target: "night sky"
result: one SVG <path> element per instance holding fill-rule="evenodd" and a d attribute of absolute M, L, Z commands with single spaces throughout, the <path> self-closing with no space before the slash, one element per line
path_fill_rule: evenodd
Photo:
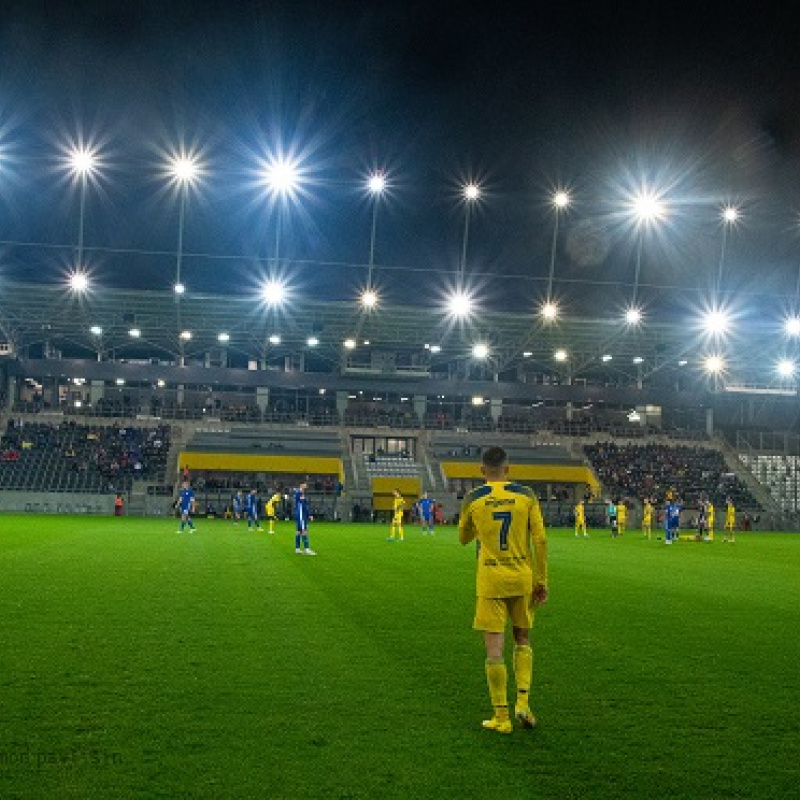
<path fill-rule="evenodd" d="M 61 274 L 71 263 L 78 225 L 78 193 L 59 164 L 59 150 L 80 135 L 103 151 L 103 174 L 87 193 L 85 237 L 89 269 L 100 285 L 169 288 L 175 259 L 178 201 L 159 174 L 165 152 L 181 143 L 198 150 L 208 173 L 189 201 L 186 215 L 184 277 L 190 291 L 253 291 L 275 249 L 275 212 L 254 180 L 257 159 L 282 150 L 299 155 L 307 174 L 304 194 L 285 211 L 281 251 L 288 277 L 299 290 L 324 297 L 351 296 L 366 279 L 371 213 L 362 185 L 370 169 L 385 168 L 392 190 L 379 207 L 375 273 L 389 303 L 417 304 L 436 299 L 453 280 L 460 256 L 465 213 L 458 186 L 467 179 L 479 180 L 485 192 L 471 219 L 467 270 L 486 303 L 499 307 L 529 306 L 543 293 L 554 227 L 548 195 L 559 184 L 573 190 L 575 201 L 560 223 L 556 269 L 558 292 L 575 300 L 629 294 L 638 234 L 620 211 L 625 195 L 643 186 L 664 191 L 670 218 L 643 238 L 642 295 L 660 297 L 649 285 L 707 289 L 718 266 L 722 234 L 718 209 L 728 201 L 740 206 L 743 218 L 727 239 L 724 285 L 733 292 L 794 293 L 800 259 L 797 225 L 800 208 L 800 13 L 790 12 L 791 3 L 569 2 L 486 3 L 216 2 L 40 2 L 29 0 L 0 5 L 0 279 L 37 280 Z"/>

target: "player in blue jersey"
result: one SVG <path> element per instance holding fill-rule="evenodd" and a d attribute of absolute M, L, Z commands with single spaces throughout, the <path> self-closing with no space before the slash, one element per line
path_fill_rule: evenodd
<path fill-rule="evenodd" d="M 294 510 L 296 523 L 295 552 L 297 554 L 316 555 L 316 552 L 310 549 L 309 544 L 308 531 L 308 522 L 313 519 L 310 514 L 310 510 L 308 500 L 305 493 L 307 485 L 304 481 L 295 489 L 294 496 Z"/>
<path fill-rule="evenodd" d="M 241 518 L 244 506 L 244 501 L 242 497 L 241 491 L 237 491 L 233 496 L 232 501 L 232 515 L 234 524 L 238 524 Z"/>
<path fill-rule="evenodd" d="M 667 496 L 667 502 L 665 508 L 665 543 L 669 544 L 678 539 L 680 526 L 680 515 L 682 507 L 678 500 L 670 492 Z"/>
<path fill-rule="evenodd" d="M 191 514 L 195 512 L 196 503 L 194 493 L 190 487 L 188 481 L 183 481 L 182 488 L 179 493 L 176 504 L 180 514 L 180 526 L 177 532 L 184 533 L 184 528 L 188 525 L 190 532 L 194 532 L 196 529 L 191 519 Z"/>
<path fill-rule="evenodd" d="M 429 498 L 427 492 L 424 492 L 416 504 L 419 516 L 420 525 L 423 535 L 427 534 L 434 535 L 434 511 L 436 500 Z"/>
<path fill-rule="evenodd" d="M 255 488 L 250 491 L 245 500 L 245 506 L 248 524 L 248 530 L 254 528 L 258 531 L 263 531 L 258 518 L 259 497 Z"/>

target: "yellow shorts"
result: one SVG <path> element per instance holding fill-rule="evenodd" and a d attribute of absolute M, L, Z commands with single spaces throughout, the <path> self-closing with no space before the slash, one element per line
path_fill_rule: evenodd
<path fill-rule="evenodd" d="M 478 597 L 476 603 L 476 611 L 473 625 L 474 629 L 492 633 L 501 633 L 505 631 L 508 618 L 514 627 L 528 629 L 532 627 L 534 616 L 531 595 L 501 598 L 492 598 Z"/>
<path fill-rule="evenodd" d="M 402 511 L 401 513 L 395 514 L 393 516 L 392 521 L 392 525 L 401 525 L 403 521 L 403 516 Z"/>

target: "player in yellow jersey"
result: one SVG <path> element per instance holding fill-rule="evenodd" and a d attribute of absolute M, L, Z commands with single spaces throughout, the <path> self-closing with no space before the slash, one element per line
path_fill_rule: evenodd
<path fill-rule="evenodd" d="M 282 499 L 279 493 L 275 492 L 265 504 L 265 515 L 269 523 L 268 532 L 273 535 L 275 531 L 275 523 L 277 515 L 277 506 L 281 499 Z"/>
<path fill-rule="evenodd" d="M 706 505 L 706 532 L 705 541 L 712 542 L 714 539 L 714 521 L 715 523 L 714 515 L 715 511 L 713 503 L 709 500 Z"/>
<path fill-rule="evenodd" d="M 732 500 L 729 496 L 726 500 L 726 511 L 725 530 L 729 534 L 729 542 L 735 542 L 735 508 Z M 727 536 L 725 541 L 728 541 Z"/>
<path fill-rule="evenodd" d="M 508 464 L 505 450 L 491 446 L 483 452 L 481 469 L 487 483 L 470 492 L 463 501 L 459 523 L 459 540 L 464 546 L 477 539 L 478 548 L 476 594 L 476 610 L 473 627 L 483 632 L 486 651 L 485 673 L 494 712 L 492 718 L 483 722 L 483 728 L 510 734 L 513 726 L 509 715 L 507 695 L 507 670 L 503 655 L 506 624 L 510 617 L 514 638 L 513 667 L 517 691 L 515 710 L 516 719 L 525 729 L 534 727 L 536 720 L 530 709 L 529 696 L 532 678 L 533 653 L 530 644 L 530 631 L 534 616 L 534 607 L 546 602 L 548 595 L 548 578 L 545 530 L 537 498 L 532 489 L 507 481 Z"/>
<path fill-rule="evenodd" d="M 583 536 L 588 538 L 588 534 L 586 525 L 585 510 L 585 503 L 583 499 L 580 499 L 574 508 L 575 518 L 575 535 L 577 538 L 582 531 Z"/>
<path fill-rule="evenodd" d="M 393 514 L 390 526 L 390 535 L 387 541 L 395 541 L 395 534 L 397 534 L 397 539 L 402 542 L 404 540 L 403 521 L 403 517 L 405 502 L 399 490 L 394 488 L 393 493 L 394 496 L 392 512 Z"/>
<path fill-rule="evenodd" d="M 643 502 L 642 521 L 642 533 L 649 539 L 651 539 L 652 533 L 652 525 L 654 508 L 650 498 L 645 498 Z"/>
<path fill-rule="evenodd" d="M 622 536 L 626 530 L 627 516 L 627 506 L 624 500 L 620 499 L 617 504 L 617 527 L 618 535 Z"/>

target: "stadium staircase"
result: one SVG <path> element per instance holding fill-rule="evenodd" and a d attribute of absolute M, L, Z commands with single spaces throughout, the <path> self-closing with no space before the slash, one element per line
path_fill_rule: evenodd
<path fill-rule="evenodd" d="M 726 465 L 730 471 L 739 477 L 765 511 L 779 514 L 782 510 L 779 503 L 770 491 L 769 487 L 762 483 L 753 471 L 748 461 L 742 458 L 724 437 L 718 436 L 713 440 L 724 457 Z"/>

